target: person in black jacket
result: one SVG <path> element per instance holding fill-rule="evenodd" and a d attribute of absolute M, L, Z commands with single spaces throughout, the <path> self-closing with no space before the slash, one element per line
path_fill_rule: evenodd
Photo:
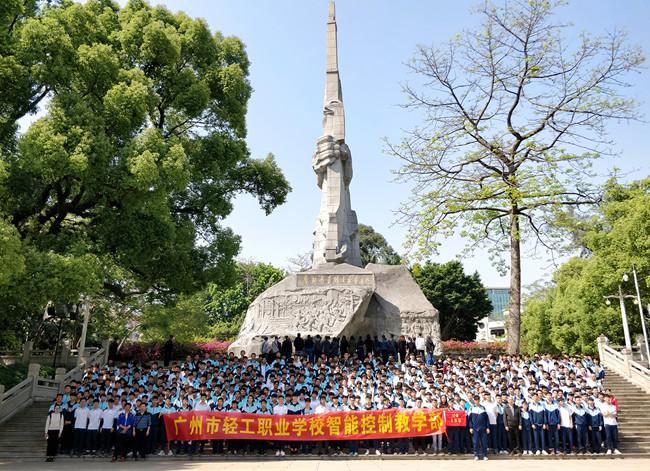
<path fill-rule="evenodd" d="M 357 341 L 356 353 L 360 359 L 365 359 L 366 355 L 365 345 L 363 340 L 361 336 L 358 336 Z"/>
<path fill-rule="evenodd" d="M 340 348 L 340 353 L 341 357 L 345 355 L 344 354 L 349 352 L 348 347 L 349 347 L 349 343 L 345 335 L 343 335 L 341 339 L 339 344 Z"/>
<path fill-rule="evenodd" d="M 288 336 L 285 336 L 285 337 L 281 345 L 281 354 L 287 359 L 291 357 L 293 352 L 293 348 L 292 343 Z"/>
<path fill-rule="evenodd" d="M 414 338 L 412 337 L 408 337 L 407 344 L 407 352 L 410 356 L 410 354 L 416 355 L 417 351 Z"/>
<path fill-rule="evenodd" d="M 330 337 L 326 335 L 322 343 L 322 353 L 326 355 L 329 359 L 331 355 L 331 344 Z"/>
<path fill-rule="evenodd" d="M 308 335 L 305 341 L 304 345 L 305 353 L 308 357 L 310 362 L 314 363 L 315 357 L 315 344 L 314 340 L 311 335 Z"/>
<path fill-rule="evenodd" d="M 64 421 L 64 425 L 61 440 L 61 454 L 68 454 L 72 455 L 74 431 L 74 407 L 76 403 L 76 396 L 71 396 L 68 404 L 62 411 Z"/>
<path fill-rule="evenodd" d="M 406 339 L 404 335 L 400 335 L 400 336 L 397 342 L 397 350 L 399 358 L 398 360 L 401 364 L 402 363 L 406 360 L 407 348 L 407 343 Z"/>
<path fill-rule="evenodd" d="M 520 419 L 520 408 L 516 405 L 512 396 L 507 396 L 507 403 L 504 407 L 504 423 L 507 436 L 508 448 L 511 454 L 518 454 L 520 451 L 519 427 Z"/>
<path fill-rule="evenodd" d="M 320 357 L 323 351 L 323 344 L 322 339 L 320 335 L 316 335 L 314 342 L 314 357 L 315 359 Z"/>
<path fill-rule="evenodd" d="M 366 356 L 374 352 L 374 343 L 370 335 L 368 334 L 366 338 L 364 343 L 365 351 Z"/>
<path fill-rule="evenodd" d="M 296 355 L 303 356 L 305 356 L 305 342 L 300 333 L 296 333 L 298 334 L 294 340 L 293 344 Z"/>
<path fill-rule="evenodd" d="M 168 366 L 171 361 L 173 353 L 173 335 L 170 335 L 169 339 L 166 341 L 163 347 L 163 352 L 164 366 Z"/>

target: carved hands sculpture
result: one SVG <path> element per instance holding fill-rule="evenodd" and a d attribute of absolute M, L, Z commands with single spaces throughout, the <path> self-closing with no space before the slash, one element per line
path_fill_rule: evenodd
<path fill-rule="evenodd" d="M 326 175 L 328 167 L 334 164 L 337 160 L 341 160 L 344 171 L 344 181 L 347 186 L 351 179 L 351 165 L 347 165 L 350 159 L 350 151 L 348 146 L 343 142 L 336 142 L 333 136 L 329 135 L 325 135 L 320 137 L 317 141 L 317 148 L 312 158 L 312 168 L 316 174 L 318 187 L 322 189 L 322 185 Z M 348 166 L 350 170 L 346 172 Z"/>

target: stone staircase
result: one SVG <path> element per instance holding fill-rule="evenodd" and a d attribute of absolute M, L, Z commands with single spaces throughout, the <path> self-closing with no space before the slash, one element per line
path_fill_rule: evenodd
<path fill-rule="evenodd" d="M 620 451 L 626 454 L 641 454 L 650 455 L 650 395 L 642 389 L 611 370 L 606 368 L 606 376 L 604 382 L 605 387 L 611 390 L 612 394 L 618 399 L 619 407 L 618 415 Z"/>
<path fill-rule="evenodd" d="M 51 401 L 45 401 L 43 402 L 34 402 L 15 415 L 6 422 L 0 426 L 0 460 L 10 458 L 44 457 L 46 449 L 46 442 L 44 434 L 45 430 L 45 422 Z"/>

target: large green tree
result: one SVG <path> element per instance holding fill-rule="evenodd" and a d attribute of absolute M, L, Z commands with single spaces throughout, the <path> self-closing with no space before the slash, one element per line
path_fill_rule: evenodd
<path fill-rule="evenodd" d="M 561 16 L 561 0 L 510 0 L 481 3 L 477 10 L 482 27 L 461 33 L 442 46 L 420 46 L 410 66 L 416 77 L 405 86 L 409 107 L 423 111 L 424 122 L 408 133 L 402 143 L 389 146 L 390 151 L 405 162 L 398 174 L 414 185 L 412 198 L 404 205 L 401 220 L 410 226 L 410 242 L 425 256 L 435 251 L 446 236 L 461 235 L 469 240 L 468 248 L 487 247 L 501 268 L 510 270 L 510 298 L 508 322 L 508 352 L 515 353 L 519 350 L 521 297 L 522 244 L 553 250 L 563 246 L 567 234 L 556 221 L 575 208 L 580 208 L 599 202 L 599 191 L 591 182 L 591 163 L 612 145 L 603 132 L 611 119 L 633 119 L 637 117 L 635 102 L 624 95 L 628 75 L 640 69 L 644 59 L 639 47 L 628 47 L 624 33 L 616 32 L 600 37 L 593 37 L 585 33 L 567 40 L 568 24 Z"/>
<path fill-rule="evenodd" d="M 603 203 L 595 217 L 588 222 L 580 221 L 580 233 L 578 242 L 585 248 L 586 256 L 572 258 L 554 273 L 552 285 L 535 293 L 531 301 L 527 302 L 523 317 L 523 337 L 529 352 L 547 350 L 571 353 L 594 353 L 597 349 L 596 338 L 603 333 L 615 344 L 623 345 L 623 330 L 619 304 L 617 300 L 607 306 L 603 297 L 617 294 L 620 287 L 625 294 L 636 294 L 630 273 L 634 266 L 638 272 L 641 296 L 647 302 L 650 290 L 650 178 L 627 185 L 611 181 L 606 185 Z M 627 311 L 631 335 L 641 333 L 639 308 L 627 300 Z M 629 282 L 623 282 L 623 273 L 629 273 Z"/>
<path fill-rule="evenodd" d="M 457 261 L 451 261 L 443 264 L 429 263 L 422 265 L 414 265 L 411 271 L 415 280 L 428 300 L 439 310 L 439 315 L 442 340 L 454 339 L 471 341 L 475 339 L 479 321 L 493 310 L 485 289 L 477 272 L 471 275 L 466 274 L 461 263 Z"/>
<path fill-rule="evenodd" d="M 232 199 L 242 191 L 256 196 L 266 214 L 284 202 L 290 187 L 271 155 L 259 160 L 252 158 L 246 144 L 245 116 L 251 89 L 248 79 L 249 63 L 242 41 L 211 32 L 204 21 L 138 0 L 131 0 L 124 9 L 111 0 L 45 2 L 12 0 L 0 6 L 0 178 L 0 243 L 14 267 L 11 279 L 0 286 L 0 315 L 15 328 L 32 333 L 46 302 L 76 302 L 81 295 L 111 296 L 120 301 L 139 296 L 163 305 L 203 289 L 209 283 L 230 284 L 235 272 L 234 256 L 239 252 L 239 237 L 221 223 L 232 210 Z M 17 135 L 17 122 L 40 107 L 47 109 L 45 115 L 31 124 L 24 134 Z M 8 279 L 1 268 L 0 281 Z"/>
<path fill-rule="evenodd" d="M 359 242 L 362 265 L 364 266 L 370 263 L 393 265 L 397 265 L 401 263 L 402 259 L 387 241 L 383 235 L 375 231 L 373 227 L 363 224 L 359 224 Z"/>

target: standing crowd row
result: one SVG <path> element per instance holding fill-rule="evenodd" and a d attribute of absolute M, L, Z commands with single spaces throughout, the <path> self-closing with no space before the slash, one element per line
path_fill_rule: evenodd
<path fill-rule="evenodd" d="M 437 358 L 429 354 L 425 339 L 423 352 L 414 344 L 405 351 L 379 350 L 372 341 L 353 351 L 339 349 L 320 353 L 312 359 L 296 336 L 289 348 L 266 351 L 261 355 L 224 353 L 189 356 L 182 362 L 172 362 L 165 352 L 165 364 L 109 363 L 88 368 L 81 381 L 69 383 L 50 408 L 45 429 L 48 440 L 48 460 L 60 452 L 74 456 L 97 454 L 123 460 L 128 456 L 144 459 L 148 454 L 193 454 L 210 452 L 217 454 L 351 454 L 474 454 L 475 459 L 486 459 L 489 453 L 536 455 L 564 453 L 618 454 L 617 401 L 602 385 L 604 371 L 597 360 L 590 357 L 554 357 L 547 355 L 528 357 L 503 355 L 474 359 L 460 358 Z M 378 410 L 393 408 L 446 408 L 466 412 L 467 427 L 448 427 L 446 435 L 366 441 L 295 442 L 238 440 L 167 442 L 163 419 L 165 413 L 180 411 L 221 411 L 284 415 L 320 414 L 332 411 Z"/>

